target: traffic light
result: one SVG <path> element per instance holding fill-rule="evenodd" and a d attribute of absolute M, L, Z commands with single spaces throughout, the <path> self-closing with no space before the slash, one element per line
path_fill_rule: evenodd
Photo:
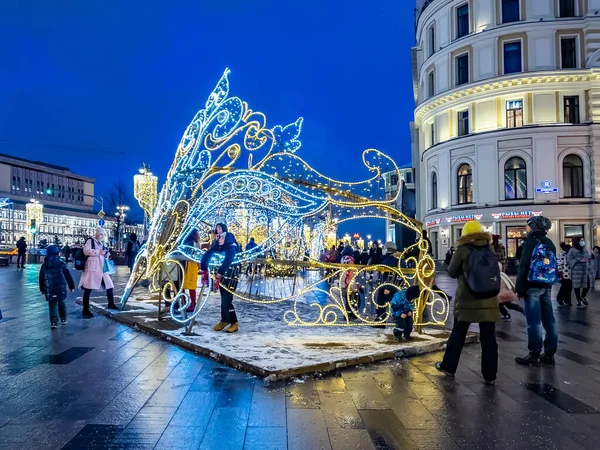
<path fill-rule="evenodd" d="M 36 221 L 36 219 L 31 219 L 30 226 L 30 230 L 31 234 L 37 234 Z"/>
<path fill-rule="evenodd" d="M 47 195 L 52 196 L 53 194 L 53 189 L 49 187 L 48 187 L 45 192 L 46 192 Z"/>

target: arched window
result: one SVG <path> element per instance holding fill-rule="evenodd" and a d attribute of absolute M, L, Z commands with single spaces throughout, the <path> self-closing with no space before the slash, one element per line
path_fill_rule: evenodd
<path fill-rule="evenodd" d="M 504 167 L 505 189 L 505 200 L 523 199 L 527 199 L 527 176 L 526 165 L 523 159 L 517 157 L 513 157 L 506 162 Z"/>
<path fill-rule="evenodd" d="M 458 204 L 465 204 L 473 202 L 473 191 L 472 170 L 470 164 L 462 164 L 459 168 L 457 173 L 458 185 Z"/>
<path fill-rule="evenodd" d="M 436 172 L 432 172 L 431 181 L 431 209 L 437 209 L 438 207 L 438 193 L 437 176 Z"/>
<path fill-rule="evenodd" d="M 583 180 L 583 163 L 581 158 L 576 155 L 572 154 L 565 157 L 563 161 L 563 187 L 564 197 L 577 198 L 584 197 Z"/>

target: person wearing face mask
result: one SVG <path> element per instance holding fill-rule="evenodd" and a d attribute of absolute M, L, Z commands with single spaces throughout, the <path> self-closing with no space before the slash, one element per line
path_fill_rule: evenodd
<path fill-rule="evenodd" d="M 571 281 L 576 297 L 578 307 L 587 306 L 588 302 L 586 297 L 589 290 L 594 282 L 595 268 L 590 253 L 585 247 L 585 242 L 582 237 L 578 238 L 573 238 L 573 246 L 569 251 L 567 255 L 567 264 L 571 271 Z"/>
<path fill-rule="evenodd" d="M 233 304 L 233 293 L 237 287 L 240 271 L 240 264 L 233 264 L 236 254 L 240 248 L 233 234 L 228 232 L 227 226 L 223 223 L 218 223 L 215 227 L 215 239 L 211 246 L 205 253 L 201 261 L 202 280 L 202 284 L 207 286 L 209 282 L 209 273 L 208 271 L 210 260 L 215 253 L 224 253 L 224 258 L 218 269 L 214 283 L 214 291 L 219 290 L 221 297 L 221 321 L 213 327 L 215 331 L 221 331 L 228 327 L 225 331 L 228 333 L 235 333 L 239 329 L 237 316 Z"/>
<path fill-rule="evenodd" d="M 93 317 L 89 307 L 89 301 L 92 290 L 105 289 L 108 301 L 107 309 L 119 309 L 114 303 L 114 295 L 113 290 L 114 286 L 109 274 L 104 271 L 105 266 L 104 263 L 110 256 L 109 249 L 105 246 L 106 232 L 102 227 L 96 228 L 94 238 L 87 239 L 83 248 L 83 252 L 86 257 L 85 267 L 80 279 L 79 286 L 84 290 L 82 315 L 85 320 Z"/>

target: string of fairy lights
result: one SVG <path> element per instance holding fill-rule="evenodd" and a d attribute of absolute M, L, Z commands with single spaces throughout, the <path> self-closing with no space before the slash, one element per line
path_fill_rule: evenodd
<path fill-rule="evenodd" d="M 415 314 L 415 323 L 442 325 L 448 317 L 448 299 L 444 293 L 430 288 L 434 265 L 427 251 L 427 242 L 421 238 L 420 226 L 395 208 L 399 193 L 386 199 L 382 170 L 400 172 L 393 159 L 374 148 L 363 151 L 362 162 L 372 176 L 364 181 L 347 182 L 334 179 L 317 171 L 296 153 L 301 147 L 300 135 L 303 123 L 302 117 L 285 126 L 267 127 L 265 114 L 251 110 L 239 97 L 230 97 L 227 69 L 202 108 L 195 116 L 184 132 L 152 216 L 147 242 L 138 255 L 122 301 L 123 307 L 137 283 L 142 279 L 151 279 L 151 290 L 172 301 L 171 316 L 177 323 L 190 324 L 199 314 L 208 297 L 208 289 L 204 289 L 193 313 L 187 314 L 184 309 L 191 303 L 189 296 L 175 281 L 183 275 L 183 260 L 201 261 L 204 250 L 183 244 L 190 231 L 198 229 L 204 242 L 211 240 L 211 226 L 220 221 L 228 224 L 232 233 L 245 245 L 252 236 L 258 245 L 255 249 L 239 251 L 233 264 L 241 264 L 265 258 L 265 274 L 270 277 L 294 277 L 300 260 L 307 269 L 324 274 L 292 293 L 280 292 L 270 296 L 254 296 L 231 290 L 236 299 L 265 305 L 287 302 L 291 305 L 282 318 L 291 326 L 353 326 L 386 324 L 389 314 L 389 305 L 378 305 L 379 292 L 387 287 L 405 288 L 413 283 L 422 287 Z M 320 249 L 336 243 L 337 226 L 356 218 L 386 219 L 414 230 L 418 238 L 417 242 L 398 253 L 399 267 L 389 267 L 381 265 L 350 266 L 319 261 Z M 364 309 L 359 310 L 353 288 L 373 272 L 387 274 L 385 280 L 372 289 L 368 302 L 386 309 L 386 314 L 376 319 L 369 317 Z M 299 307 L 310 294 L 326 295 L 327 304 L 309 303 L 309 309 L 317 313 L 303 318 L 306 309 Z M 345 293 L 338 282 L 348 271 L 352 276 Z M 247 168 L 239 167 L 246 153 Z M 218 256 L 213 260 L 213 267 L 222 262 Z M 348 312 L 344 298 L 351 298 Z M 424 320 L 425 308 L 429 308 L 428 320 Z M 265 283 L 264 278 L 256 283 Z"/>

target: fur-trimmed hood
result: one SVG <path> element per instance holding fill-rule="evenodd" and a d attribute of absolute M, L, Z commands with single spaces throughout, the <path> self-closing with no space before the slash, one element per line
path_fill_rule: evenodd
<path fill-rule="evenodd" d="M 472 245 L 481 246 L 490 245 L 492 238 L 491 234 L 487 232 L 478 232 L 474 233 L 461 236 L 456 243 L 456 247 L 464 245 Z"/>

